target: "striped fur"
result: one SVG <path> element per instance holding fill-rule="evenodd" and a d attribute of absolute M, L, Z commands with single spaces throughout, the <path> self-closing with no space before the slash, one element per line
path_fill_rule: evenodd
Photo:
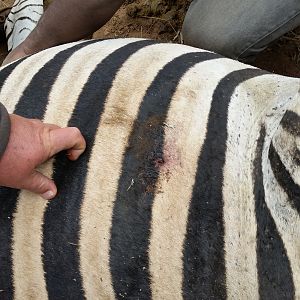
<path fill-rule="evenodd" d="M 300 123 L 299 80 L 271 74 L 212 53 L 182 45 L 160 44 L 149 40 L 133 39 L 75 42 L 50 49 L 12 64 L 0 70 L 0 99 L 11 112 L 63 126 L 78 126 L 87 140 L 87 151 L 77 162 L 69 162 L 63 153 L 41 167 L 42 172 L 53 177 L 58 186 L 59 193 L 55 200 L 47 202 L 28 192 L 0 188 L 0 298 L 11 299 L 213 299 L 296 299 L 300 297 L 299 149 Z"/>
<path fill-rule="evenodd" d="M 7 18 L 6 17 L 4 28 L 6 36 L 8 48 L 8 51 L 11 51 L 24 41 L 26 38 L 35 27 L 43 13 L 43 0 L 15 0 L 14 4 Z"/>

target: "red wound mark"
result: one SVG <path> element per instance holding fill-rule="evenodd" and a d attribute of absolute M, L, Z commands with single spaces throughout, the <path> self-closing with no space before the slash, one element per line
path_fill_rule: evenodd
<path fill-rule="evenodd" d="M 177 145 L 176 144 L 176 139 L 174 136 L 174 139 L 165 141 L 165 144 L 163 148 L 163 153 L 154 153 L 153 152 L 154 156 L 152 159 L 152 165 L 157 174 L 157 176 L 160 176 L 162 181 L 169 181 L 172 175 L 179 171 L 178 168 L 181 164 L 180 152 Z M 156 187 L 156 191 L 157 191 L 161 190 L 160 189 L 159 183 Z"/>
<path fill-rule="evenodd" d="M 154 164 L 155 168 L 159 169 L 165 162 L 163 158 L 158 158 L 154 160 Z"/>

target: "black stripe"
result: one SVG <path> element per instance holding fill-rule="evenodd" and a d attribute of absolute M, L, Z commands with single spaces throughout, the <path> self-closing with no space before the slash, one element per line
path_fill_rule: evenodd
<path fill-rule="evenodd" d="M 23 94 L 16 106 L 14 113 L 25 117 L 42 119 L 43 117 L 48 100 L 48 96 L 52 85 L 56 79 L 59 72 L 66 60 L 78 49 L 90 43 L 82 43 L 59 53 L 50 61 L 35 75 Z M 2 188 L 0 190 L 1 207 L 0 212 L 0 266 L 1 270 L 0 275 L 0 290 L 6 291 L 0 294 L 0 300 L 3 295 L 9 299 L 12 298 L 13 293 L 12 272 L 11 247 L 12 227 L 12 216 L 15 211 L 17 201 L 20 191 L 12 189 Z M 16 66 L 22 62 L 25 58 L 10 65 L 1 71 L 0 76 L 0 86 L 2 86 L 5 79 L 13 70 Z"/>
<path fill-rule="evenodd" d="M 264 181 L 262 167 L 262 154 L 266 132 L 264 127 L 262 127 L 257 144 L 256 157 L 254 161 L 253 170 L 254 191 L 255 201 L 255 211 L 257 222 L 257 264 L 258 274 L 259 294 L 261 299 L 294 299 L 295 293 L 295 288 L 293 282 L 292 272 L 289 260 L 283 242 L 265 201 Z"/>
<path fill-rule="evenodd" d="M 293 161 L 296 165 L 300 166 L 300 151 L 299 149 L 295 147 L 295 148 L 292 154 L 293 156 Z"/>
<path fill-rule="evenodd" d="M 51 201 L 48 206 L 45 214 L 44 225 L 44 238 L 43 242 L 44 256 L 44 262 L 49 299 L 69 299 L 71 294 L 73 299 L 82 299 L 84 296 L 82 281 L 79 268 L 79 256 L 78 249 L 80 225 L 79 223 L 80 211 L 88 169 L 87 168 L 95 138 L 96 133 L 104 107 L 106 98 L 118 71 L 126 60 L 133 54 L 140 49 L 155 42 L 146 40 L 132 43 L 122 47 L 111 54 L 102 61 L 91 74 L 79 98 L 71 118 L 69 122 L 69 126 L 75 126 L 79 127 L 85 138 L 87 143 L 87 149 L 83 156 L 76 162 L 69 162 L 63 154 L 58 157 L 54 165 L 54 179 L 57 184 L 59 192 L 55 200 Z"/>
<path fill-rule="evenodd" d="M 275 149 L 273 143 L 271 143 L 269 153 L 269 158 L 272 170 L 276 179 L 278 183 L 285 192 L 287 194 L 289 202 L 293 208 L 297 210 L 297 211 L 300 216 L 300 186 L 296 183 L 294 181 L 291 175 L 282 162 L 279 155 Z"/>
<path fill-rule="evenodd" d="M 42 16 L 42 14 L 36 11 L 31 11 L 33 12 L 40 16 Z"/>
<path fill-rule="evenodd" d="M 163 161 L 164 125 L 171 100 L 180 80 L 185 73 L 197 63 L 221 57 L 208 52 L 185 54 L 168 63 L 158 74 L 148 89 L 142 103 L 131 133 L 123 161 L 122 170 L 118 185 L 118 190 L 113 212 L 110 246 L 110 266 L 116 299 L 147 299 L 151 298 L 148 251 L 150 234 L 152 204 L 155 196 L 155 189 L 159 173 L 158 164 Z M 133 186 L 129 189 L 132 179 L 134 180 Z"/>
<path fill-rule="evenodd" d="M 0 187 L 0 192 L 0 290 L 4 292 L 0 292 L 0 299 L 12 299 L 13 297 L 12 265 L 11 248 L 12 227 L 12 223 L 13 213 L 15 210 L 16 203 L 19 192 L 18 190 Z M 13 63 L 1 70 L 0 75 L 0 88 L 1 90 L 6 80 L 13 71 L 25 58 L 24 58 L 14 63 Z"/>
<path fill-rule="evenodd" d="M 15 26 L 18 21 L 21 21 L 27 19 L 25 20 L 29 20 L 33 23 L 35 24 L 38 22 L 34 20 L 29 17 L 24 16 L 26 17 L 21 17 L 15 20 L 14 20 L 14 24 L 11 30 L 8 34 L 6 38 L 6 40 L 10 40 L 9 39 L 11 36 L 14 30 Z M 9 19 L 9 16 L 6 20 L 10 22 L 13 22 L 13 21 Z"/>
<path fill-rule="evenodd" d="M 300 116 L 294 112 L 289 110 L 284 114 L 284 117 L 282 118 L 281 125 L 285 130 L 293 135 L 300 137 Z"/>
<path fill-rule="evenodd" d="M 27 28 L 28 27 L 24 27 L 17 33 L 19 34 L 26 30 L 31 32 L 31 29 Z"/>
<path fill-rule="evenodd" d="M 0 288 L 3 292 L 0 293 L 0 299 L 13 299 L 13 276 L 11 250 L 12 252 L 12 235 L 13 229 L 12 224 L 13 214 L 15 210 L 17 198 L 18 198 L 19 192 L 18 190 L 0 187 L 0 199 L 1 203 L 0 216 L 0 269 L 1 267 L 0 276 Z"/>
<path fill-rule="evenodd" d="M 28 7 L 43 7 L 43 5 L 39 4 L 31 4 L 27 5 L 23 7 L 16 11 L 11 11 L 10 13 L 14 15 L 15 14 L 19 13 L 20 12 Z"/>
<path fill-rule="evenodd" d="M 222 79 L 216 88 L 213 95 L 208 121 L 206 138 L 198 160 L 198 167 L 189 212 L 186 237 L 184 247 L 184 255 L 183 259 L 184 267 L 183 295 L 185 299 L 222 299 L 226 298 L 226 288 L 224 244 L 223 203 L 222 187 L 223 185 L 223 171 L 226 152 L 228 108 L 233 92 L 238 85 L 248 79 L 265 74 L 265 72 L 257 69 L 246 69 L 232 72 Z"/>

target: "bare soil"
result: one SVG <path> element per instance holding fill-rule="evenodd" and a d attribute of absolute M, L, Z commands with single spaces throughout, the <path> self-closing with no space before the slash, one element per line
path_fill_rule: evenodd
<path fill-rule="evenodd" d="M 136 37 L 157 39 L 163 41 L 182 43 L 181 29 L 185 14 L 190 4 L 191 0 L 127 0 L 111 20 L 103 27 L 94 33 L 93 38 L 100 38 Z M 300 27 L 280 38 L 259 55 L 253 65 L 272 72 L 284 75 L 296 77 L 300 77 Z M 0 63 L 7 54 L 4 41 L 0 42 Z M 12 5 L 13 0 L 0 0 L 0 7 Z M 46 0 L 45 3 L 46 8 L 52 0 Z"/>

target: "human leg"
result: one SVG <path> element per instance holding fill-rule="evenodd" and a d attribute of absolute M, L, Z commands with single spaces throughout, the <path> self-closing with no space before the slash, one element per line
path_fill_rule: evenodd
<path fill-rule="evenodd" d="M 296 0 L 246 0 L 242 1 L 238 0 L 229 0 L 225 1 L 219 0 L 194 0 L 189 9 L 186 16 L 183 27 L 183 37 L 186 44 L 214 51 L 229 57 L 242 60 L 249 59 L 266 48 L 268 44 L 287 32 L 300 25 L 300 1 Z"/>
<path fill-rule="evenodd" d="M 55 0 L 44 13 L 34 30 L 29 34 L 28 38 L 10 53 L 5 60 L 3 64 L 6 64 L 25 55 L 32 54 L 47 48 L 68 42 L 79 40 L 89 35 L 102 26 L 112 17 L 115 12 L 122 4 L 125 0 L 88 0 L 84 1 L 80 0 Z"/>

